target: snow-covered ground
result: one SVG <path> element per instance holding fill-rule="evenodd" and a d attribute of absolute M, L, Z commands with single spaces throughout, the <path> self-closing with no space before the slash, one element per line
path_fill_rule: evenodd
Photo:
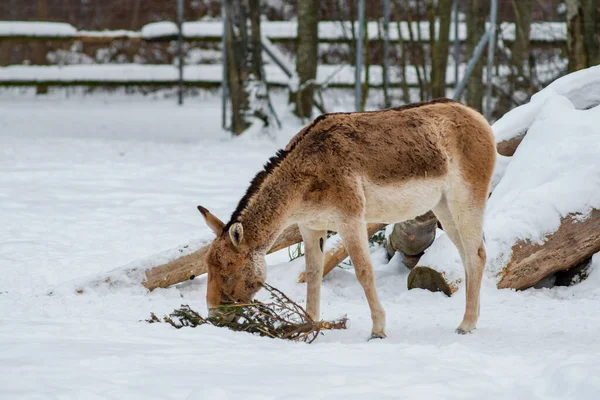
<path fill-rule="evenodd" d="M 189 100 L 180 108 L 174 98 L 109 95 L 33 96 L 11 91 L 0 94 L 0 399 L 9 399 L 381 399 L 597 399 L 600 392 L 600 271 L 600 256 L 595 257 L 591 276 L 578 286 L 521 291 L 497 290 L 492 280 L 484 280 L 480 321 L 474 334 L 462 336 L 453 333 L 464 311 L 464 286 L 452 297 L 426 291 L 405 289 L 408 272 L 397 256 L 387 263 L 384 249 L 373 247 L 378 291 L 387 313 L 387 339 L 367 342 L 372 322 L 363 292 L 351 270 L 336 268 L 323 282 L 322 318 L 333 319 L 346 314 L 351 319 L 350 329 L 326 333 L 311 345 L 256 337 L 208 326 L 177 330 L 166 324 L 143 323 L 152 311 L 161 317 L 183 303 L 205 312 L 206 277 L 149 293 L 138 285 L 85 290 L 80 296 L 73 291 L 73 282 L 85 281 L 113 269 L 182 245 L 213 237 L 195 208 L 198 203 L 227 220 L 255 173 L 301 126 L 285 113 L 285 94 L 278 95 L 275 102 L 287 128 L 273 141 L 255 134 L 232 141 L 220 129 L 219 99 L 210 93 Z M 269 256 L 269 282 L 303 304 L 305 287 L 295 281 L 304 264 L 302 258 L 289 263 L 286 250 Z"/>

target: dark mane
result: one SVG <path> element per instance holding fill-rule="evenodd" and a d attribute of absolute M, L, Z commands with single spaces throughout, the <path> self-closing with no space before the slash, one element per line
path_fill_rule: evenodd
<path fill-rule="evenodd" d="M 234 223 L 238 221 L 242 213 L 247 207 L 251 199 L 258 191 L 267 177 L 271 174 L 308 134 L 317 124 L 330 116 L 337 115 L 343 115 L 354 114 L 358 112 L 338 112 L 336 113 L 321 114 L 302 130 L 301 134 L 297 136 L 295 141 L 290 143 L 289 150 L 282 149 L 278 150 L 275 156 L 271 157 L 265 165 L 262 171 L 258 172 L 251 182 L 245 194 L 239 202 L 229 221 L 224 228 L 222 234 L 225 234 Z M 413 103 L 400 106 L 388 109 L 371 111 L 365 113 L 374 113 L 392 110 L 397 111 L 402 111 L 436 103 L 455 103 L 456 101 L 445 98 L 438 98 L 430 101 Z"/>
<path fill-rule="evenodd" d="M 271 157 L 265 165 L 263 170 L 258 173 L 252 180 L 245 194 L 240 201 L 232 215 L 229 223 L 223 228 L 223 234 L 227 232 L 232 225 L 237 222 L 242 213 L 246 208 L 251 198 L 259 189 L 266 178 L 285 158 L 288 155 L 289 151 L 281 149 L 277 151 L 275 156 Z"/>

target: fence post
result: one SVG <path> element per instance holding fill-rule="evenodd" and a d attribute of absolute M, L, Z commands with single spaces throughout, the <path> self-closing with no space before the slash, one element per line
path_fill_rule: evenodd
<path fill-rule="evenodd" d="M 221 96 L 222 128 L 226 130 L 227 120 L 227 111 L 228 89 L 228 71 L 227 48 L 227 19 L 225 3 L 223 0 L 221 7 L 222 29 L 222 71 L 221 92 Z"/>
<path fill-rule="evenodd" d="M 177 0 L 177 14 L 178 36 L 178 67 L 179 71 L 178 86 L 178 104 L 181 105 L 183 104 L 183 65 L 184 61 L 183 40 L 183 16 L 184 12 L 183 5 L 183 0 Z"/>
<path fill-rule="evenodd" d="M 458 86 L 459 82 L 459 75 L 460 53 L 459 25 L 459 7 L 458 0 L 453 0 L 454 22 L 454 46 L 453 50 L 455 63 L 454 80 L 454 85 L 455 91 Z"/>
<path fill-rule="evenodd" d="M 383 71 L 383 78 L 384 92 L 386 95 L 384 101 L 384 107 L 388 109 L 391 105 L 389 91 L 389 42 L 390 38 L 389 34 L 390 12 L 390 0 L 384 0 L 384 23 L 383 28 L 384 32 L 383 51 L 383 62 L 384 66 Z"/>

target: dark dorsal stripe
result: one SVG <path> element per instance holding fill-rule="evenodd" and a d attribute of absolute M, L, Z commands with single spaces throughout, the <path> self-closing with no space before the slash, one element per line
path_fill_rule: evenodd
<path fill-rule="evenodd" d="M 320 122 L 331 116 L 367 113 L 379 113 L 391 110 L 396 111 L 403 111 L 428 105 L 444 103 L 458 103 L 454 100 L 445 98 L 439 98 L 429 101 L 412 103 L 388 109 L 359 112 L 342 112 L 323 114 L 314 119 L 304 130 L 303 134 L 294 141 L 288 150 L 281 149 L 277 151 L 276 155 L 270 158 L 264 166 L 263 170 L 259 172 L 252 180 L 245 194 L 238 204 L 229 221 L 224 228 L 222 234 L 225 234 L 234 223 L 239 221 L 242 213 L 247 207 L 254 194 L 258 192 L 266 178 L 270 175 L 297 146 Z"/>

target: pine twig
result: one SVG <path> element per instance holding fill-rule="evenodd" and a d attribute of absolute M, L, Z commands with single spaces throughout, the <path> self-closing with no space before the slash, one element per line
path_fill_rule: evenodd
<path fill-rule="evenodd" d="M 333 321 L 313 321 L 304 308 L 297 304 L 281 291 L 267 284 L 262 285 L 269 293 L 271 298 L 269 303 L 263 303 L 259 301 L 254 301 L 247 303 L 236 303 L 220 306 L 218 316 L 205 318 L 187 305 L 182 305 L 168 316 L 164 316 L 162 321 L 152 312 L 150 318 L 145 321 L 149 323 L 166 322 L 178 329 L 185 326 L 192 327 L 207 324 L 219 327 L 226 327 L 231 330 L 251 333 L 272 338 L 276 338 L 313 343 L 323 330 L 346 329 L 347 321 L 346 317 Z"/>

